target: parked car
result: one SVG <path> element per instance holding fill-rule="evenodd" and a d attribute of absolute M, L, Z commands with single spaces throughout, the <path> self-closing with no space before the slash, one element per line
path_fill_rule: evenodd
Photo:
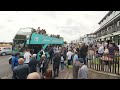
<path fill-rule="evenodd" d="M 8 47 L 0 47 L 0 55 L 4 56 L 7 55 L 12 54 L 12 48 Z"/>

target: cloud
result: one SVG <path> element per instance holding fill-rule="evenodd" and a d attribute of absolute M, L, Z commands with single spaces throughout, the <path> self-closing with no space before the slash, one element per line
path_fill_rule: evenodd
<path fill-rule="evenodd" d="M 47 33 L 50 34 L 60 34 L 65 40 L 69 42 L 70 41 L 74 39 L 78 39 L 81 35 L 87 34 L 93 32 L 99 28 L 98 22 L 101 20 L 108 11 L 0 11 L 0 41 L 12 41 L 13 38 L 17 32 L 20 28 L 28 27 L 32 27 L 36 29 L 40 26 L 42 28 L 46 29 Z"/>

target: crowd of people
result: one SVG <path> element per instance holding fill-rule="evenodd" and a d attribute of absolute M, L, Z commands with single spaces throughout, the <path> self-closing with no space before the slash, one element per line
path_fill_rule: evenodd
<path fill-rule="evenodd" d="M 88 57 L 90 58 L 101 57 L 101 59 L 105 59 L 105 58 L 110 60 L 114 58 L 115 56 L 120 54 L 120 48 L 118 44 L 118 46 L 114 43 L 100 42 L 98 42 L 94 44 L 90 44 L 89 47 L 89 52 L 90 50 L 89 54 L 93 57 Z"/>
<path fill-rule="evenodd" d="M 47 49 L 50 56 L 48 59 L 47 56 L 44 51 L 45 50 L 41 50 L 40 55 L 40 60 L 36 60 L 37 54 L 33 52 L 31 54 L 30 49 L 25 50 L 24 54 L 24 58 L 19 58 L 20 54 L 18 53 L 12 56 L 12 62 L 11 67 L 13 71 L 13 79 L 36 79 L 34 78 L 39 79 L 37 78 L 44 79 L 53 79 L 57 77 L 59 77 L 59 73 L 60 71 L 63 72 L 65 71 L 65 67 L 67 66 L 69 70 L 69 66 L 73 66 L 73 79 L 87 79 L 88 77 L 88 69 L 86 63 L 87 65 L 87 60 L 86 58 L 88 50 L 88 45 L 84 44 L 83 43 L 80 47 L 76 47 L 71 45 L 65 47 L 61 46 L 49 46 L 48 49 Z M 52 64 L 53 65 L 53 69 L 49 71 L 48 64 Z M 39 68 L 39 72 L 38 70 L 37 68 Z"/>
<path fill-rule="evenodd" d="M 34 33 L 46 35 L 48 36 L 48 35 L 45 29 L 40 29 L 40 27 L 38 27 L 37 31 L 36 29 L 32 29 L 32 33 Z M 49 36 L 57 38 L 61 39 L 59 38 L 63 39 L 63 38 L 59 36 L 61 35 L 56 35 L 52 34 Z"/>

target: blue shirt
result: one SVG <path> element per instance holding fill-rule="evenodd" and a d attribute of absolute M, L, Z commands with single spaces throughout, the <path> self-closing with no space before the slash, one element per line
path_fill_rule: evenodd
<path fill-rule="evenodd" d="M 74 65 L 77 66 L 79 66 L 78 62 L 77 64 L 78 60 L 78 55 L 76 53 L 73 58 L 74 62 L 75 61 Z M 76 61 L 77 61 L 77 62 L 76 63 Z"/>
<path fill-rule="evenodd" d="M 73 60 L 77 60 L 76 61 L 78 60 L 78 55 L 76 53 L 73 58 Z"/>

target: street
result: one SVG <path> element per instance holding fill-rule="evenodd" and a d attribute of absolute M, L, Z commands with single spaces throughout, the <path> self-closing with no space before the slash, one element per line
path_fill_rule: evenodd
<path fill-rule="evenodd" d="M 2 78 L 8 76 L 11 72 L 11 65 L 9 65 L 8 58 L 11 56 L 9 55 L 5 56 L 0 56 L 0 78 Z"/>
<path fill-rule="evenodd" d="M 11 56 L 9 55 L 5 56 L 0 56 L 0 78 L 3 79 L 11 79 L 11 74 L 12 76 L 11 71 L 11 65 L 9 65 L 8 58 Z M 71 70 L 68 70 L 65 66 L 65 71 L 63 72 L 62 73 L 60 69 L 59 77 L 55 78 L 58 79 L 72 79 L 72 75 Z M 50 69 L 52 69 L 52 65 L 50 63 L 49 68 Z"/>

